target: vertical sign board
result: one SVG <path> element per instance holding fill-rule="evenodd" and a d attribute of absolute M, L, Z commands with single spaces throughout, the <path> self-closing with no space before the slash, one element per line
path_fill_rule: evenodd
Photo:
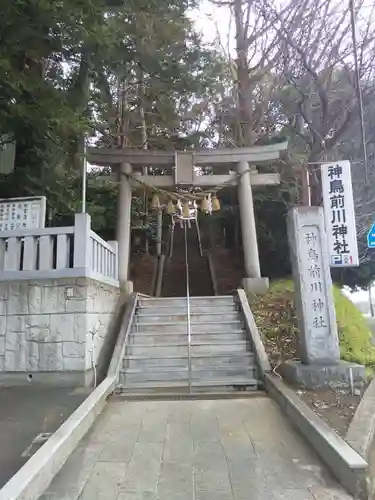
<path fill-rule="evenodd" d="M 46 197 L 27 197 L 23 198 L 16 198 L 0 199 L 0 231 L 6 231 L 28 229 L 35 229 L 45 227 L 46 201 Z"/>
<path fill-rule="evenodd" d="M 330 163 L 322 163 L 321 170 L 325 224 L 327 233 L 330 267 L 354 267 L 359 266 L 358 248 L 356 230 L 350 161 L 339 161 Z"/>

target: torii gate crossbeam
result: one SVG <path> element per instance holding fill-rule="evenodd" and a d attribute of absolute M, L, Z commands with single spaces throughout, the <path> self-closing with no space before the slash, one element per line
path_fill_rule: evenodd
<path fill-rule="evenodd" d="M 243 285 L 246 291 L 264 293 L 268 287 L 268 278 L 261 278 L 253 201 L 252 186 L 261 185 L 274 185 L 280 183 L 280 175 L 275 173 L 263 174 L 258 173 L 254 165 L 279 159 L 281 152 L 287 150 L 287 141 L 270 145 L 245 148 L 197 150 L 184 152 L 176 151 L 157 151 L 128 149 L 88 148 L 88 161 L 92 164 L 115 167 L 120 182 L 117 237 L 119 248 L 119 279 L 126 291 L 131 288 L 128 277 L 130 241 L 131 188 L 137 180 L 153 186 L 166 189 L 178 186 L 193 186 L 207 188 L 225 184 L 237 184 L 240 210 L 245 270 Z M 143 175 L 143 169 L 148 166 L 168 169 L 168 175 Z M 211 175 L 200 175 L 199 167 L 212 166 L 223 173 Z"/>

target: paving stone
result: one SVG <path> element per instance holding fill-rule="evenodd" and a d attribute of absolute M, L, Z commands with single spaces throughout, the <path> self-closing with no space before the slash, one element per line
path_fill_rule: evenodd
<path fill-rule="evenodd" d="M 163 455 L 163 460 L 167 462 L 176 462 L 188 464 L 193 464 L 193 459 L 194 453 L 193 448 L 193 444 L 191 440 L 184 438 L 179 438 L 177 439 L 168 439 L 165 441 Z"/>
<path fill-rule="evenodd" d="M 65 465 L 55 477 L 45 494 L 48 495 L 45 500 L 64 500 L 77 499 L 81 493 L 96 464 L 102 450 L 102 444 L 90 445 L 86 440 L 83 445 L 81 444 L 73 453 Z M 69 479 L 67 482 L 67 476 Z"/>
<path fill-rule="evenodd" d="M 124 486 L 125 489 L 137 491 L 156 491 L 157 483 L 161 465 L 161 460 L 163 448 L 163 443 L 145 443 L 137 442 L 134 448 L 131 460 L 130 459 L 127 475 Z"/>
<path fill-rule="evenodd" d="M 164 493 L 159 493 L 156 500 L 195 500 L 195 496 L 194 493 L 190 492 L 173 492 L 173 493 L 172 497 L 169 491 Z"/>
<path fill-rule="evenodd" d="M 190 421 L 185 421 L 181 422 L 173 420 L 168 422 L 166 430 L 166 439 L 164 444 L 163 461 L 170 462 L 178 462 L 192 464 L 194 452 L 193 441 L 190 424 Z"/>
<path fill-rule="evenodd" d="M 194 488 L 193 475 L 193 470 L 190 465 L 178 463 L 162 462 L 157 489 L 159 496 L 163 496 L 172 498 L 176 492 L 189 493 L 192 497 Z"/>
<path fill-rule="evenodd" d="M 104 444 L 103 450 L 99 457 L 100 461 L 109 462 L 129 462 L 131 458 L 135 445 L 136 437 L 124 439 L 121 436 L 117 441 Z"/>
<path fill-rule="evenodd" d="M 55 493 L 57 492 L 53 492 L 51 493 L 47 492 L 40 496 L 38 500 L 77 500 L 79 496 L 79 493 L 75 492 L 65 492 L 61 494 Z"/>
<path fill-rule="evenodd" d="M 229 436 L 222 437 L 221 440 L 224 452 L 227 459 L 233 458 L 234 460 L 239 458 L 243 460 L 254 460 L 258 458 L 254 447 L 251 441 L 248 436 L 243 436 L 245 437 L 239 439 L 237 436 L 234 438 L 228 435 Z"/>
<path fill-rule="evenodd" d="M 127 463 L 96 462 L 79 498 L 81 500 L 103 500 L 111 498 L 116 499 L 123 483 L 127 468 Z"/>
<path fill-rule="evenodd" d="M 347 494 L 344 490 L 337 488 L 333 487 L 327 488 L 323 486 L 313 486 L 310 490 L 315 500 L 353 500 L 353 497 Z"/>
<path fill-rule="evenodd" d="M 273 497 L 274 495 L 275 500 L 314 500 L 314 498 L 311 493 L 308 489 L 287 489 L 282 491 L 274 490 L 272 491 Z"/>
<path fill-rule="evenodd" d="M 222 449 L 211 448 L 204 450 L 197 453 L 195 450 L 193 460 L 193 467 L 197 470 L 207 469 L 207 464 L 213 470 L 223 471 L 227 471 L 227 463 L 225 455 Z"/>
<path fill-rule="evenodd" d="M 265 483 L 260 483 L 255 480 L 250 488 L 248 485 L 237 486 L 239 485 L 233 485 L 233 492 L 235 500 L 275 500 L 272 491 L 269 486 Z"/>
<path fill-rule="evenodd" d="M 273 487 L 267 482 L 266 476 L 262 475 L 255 476 L 241 474 L 237 470 L 234 473 L 230 475 L 230 478 L 232 489 L 236 495 L 244 491 L 263 492 Z"/>
<path fill-rule="evenodd" d="M 205 491 L 197 491 L 195 496 L 195 500 L 234 500 L 234 497 L 232 492 L 212 491 L 213 492 Z"/>
<path fill-rule="evenodd" d="M 272 488 L 278 487 L 286 489 L 291 489 L 295 488 L 300 489 L 306 488 L 310 485 L 316 484 L 315 480 L 304 474 L 298 471 L 297 469 L 293 470 L 288 467 L 278 466 L 268 466 L 268 463 L 263 465 L 265 475 L 268 482 Z"/>
<path fill-rule="evenodd" d="M 120 490 L 120 492 L 117 498 L 117 500 L 158 500 L 156 493 L 147 491 L 138 491 Z"/>
<path fill-rule="evenodd" d="M 194 483 L 197 491 L 222 491 L 226 492 L 231 491 L 231 485 L 228 471 L 225 469 L 215 469 L 211 468 L 207 469 L 194 470 Z M 210 464 L 206 464 L 207 468 Z"/>
<path fill-rule="evenodd" d="M 124 462 L 122 463 L 116 463 L 97 461 L 94 466 L 89 477 L 89 482 L 94 483 L 100 486 L 103 478 L 105 478 L 112 483 L 117 483 L 120 487 L 126 475 L 128 467 L 128 464 Z"/>
<path fill-rule="evenodd" d="M 228 460 L 228 467 L 231 480 L 233 482 L 241 483 L 241 482 L 245 483 L 250 480 L 251 481 L 256 478 L 266 481 L 266 477 L 261 463 L 259 460 L 249 459 L 244 460 L 239 457 L 234 459 Z"/>
<path fill-rule="evenodd" d="M 157 415 L 151 414 L 147 414 L 143 420 L 138 438 L 139 441 L 159 443 L 163 443 L 166 439 L 167 427 L 167 421 L 165 417 Z"/>
<path fill-rule="evenodd" d="M 192 433 L 190 420 L 182 421 L 168 420 L 166 431 L 166 439 L 186 438 L 191 440 L 194 438 Z"/>
<path fill-rule="evenodd" d="M 249 400 L 136 402 L 120 403 L 110 403 L 99 418 L 93 429 L 82 441 L 79 447 L 56 477 L 41 500 L 85 500 L 347 500 L 352 498 L 340 490 L 324 467 L 301 438 L 296 434 L 274 404 L 266 398 Z M 275 439 L 275 430 L 284 436 Z"/>

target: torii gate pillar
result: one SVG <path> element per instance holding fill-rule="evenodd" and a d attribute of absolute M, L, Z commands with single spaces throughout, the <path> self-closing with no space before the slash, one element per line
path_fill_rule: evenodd
<path fill-rule="evenodd" d="M 245 291 L 249 293 L 263 294 L 267 292 L 269 285 L 269 279 L 261 277 L 259 256 L 256 227 L 254 209 L 250 170 L 248 161 L 241 161 L 237 164 L 238 184 L 238 194 L 240 213 L 245 272 L 245 276 L 242 284 Z"/>
<path fill-rule="evenodd" d="M 129 279 L 129 266 L 130 252 L 131 230 L 131 214 L 132 188 L 130 176 L 132 172 L 132 167 L 130 163 L 121 163 L 118 170 L 119 180 L 118 210 L 117 221 L 118 262 L 118 276 L 121 290 L 127 294 L 133 293 L 133 283 Z"/>

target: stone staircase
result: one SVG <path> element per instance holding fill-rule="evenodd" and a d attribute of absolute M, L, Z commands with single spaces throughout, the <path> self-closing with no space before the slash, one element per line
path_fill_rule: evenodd
<path fill-rule="evenodd" d="M 117 391 L 131 394 L 176 392 L 181 393 L 189 392 L 189 355 L 187 325 L 187 298 L 140 298 L 129 336 L 118 381 Z M 254 355 L 250 348 L 240 313 L 236 308 L 234 297 L 230 296 L 220 297 L 194 297 L 190 298 L 191 310 L 191 345 L 190 349 L 191 369 L 191 391 L 195 393 L 216 392 L 227 392 L 239 390 L 257 390 L 259 385 L 258 376 Z"/>
<path fill-rule="evenodd" d="M 174 232 L 173 254 L 172 257 L 167 257 L 164 270 L 161 293 L 162 297 L 180 297 L 186 294 L 186 269 L 185 246 L 185 236 L 183 227 L 182 229 L 177 223 Z M 189 276 L 190 296 L 205 296 L 212 295 L 214 291 L 209 269 L 207 257 L 200 254 L 198 242 L 198 236 L 196 227 L 193 223 L 192 228 L 188 228 L 186 233 L 187 237 L 188 257 Z"/>

